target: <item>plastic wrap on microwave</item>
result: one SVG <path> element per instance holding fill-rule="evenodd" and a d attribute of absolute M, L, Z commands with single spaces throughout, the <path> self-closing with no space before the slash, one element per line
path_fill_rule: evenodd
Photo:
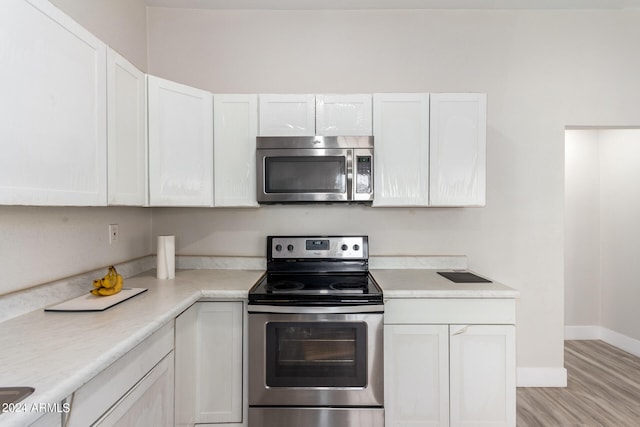
<path fill-rule="evenodd" d="M 341 95 L 316 95 L 316 134 L 323 136 L 359 136 L 372 135 L 372 96 L 365 94 L 345 94 Z"/>
<path fill-rule="evenodd" d="M 259 136 L 315 136 L 315 95 L 299 94 L 261 94 L 259 97 Z"/>

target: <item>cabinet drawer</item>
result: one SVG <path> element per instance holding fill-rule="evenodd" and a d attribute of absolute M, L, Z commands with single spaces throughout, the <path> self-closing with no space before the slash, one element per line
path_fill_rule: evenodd
<path fill-rule="evenodd" d="M 172 426 L 174 422 L 173 410 L 174 406 L 174 361 L 173 352 L 171 352 L 159 363 L 124 396 L 102 417 L 95 423 L 93 427 L 130 426 L 144 424 L 150 426 Z"/>
<path fill-rule="evenodd" d="M 385 304 L 384 324 L 515 324 L 515 299 L 474 299 L 470 298 L 452 299 L 443 298 L 439 299 L 390 299 Z"/>
<path fill-rule="evenodd" d="M 67 423 L 67 427 L 90 425 L 124 395 L 173 349 L 174 339 L 174 329 L 173 322 L 170 322 L 104 370 L 74 393 L 72 406 Z"/>

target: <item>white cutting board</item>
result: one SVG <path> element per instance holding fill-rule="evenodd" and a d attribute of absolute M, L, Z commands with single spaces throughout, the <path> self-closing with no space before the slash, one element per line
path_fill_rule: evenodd
<path fill-rule="evenodd" d="M 61 303 L 47 308 L 44 311 L 69 312 L 79 312 L 102 311 L 114 306 L 147 290 L 146 288 L 123 288 L 119 293 L 109 296 L 98 296 L 88 293 L 81 296 Z"/>

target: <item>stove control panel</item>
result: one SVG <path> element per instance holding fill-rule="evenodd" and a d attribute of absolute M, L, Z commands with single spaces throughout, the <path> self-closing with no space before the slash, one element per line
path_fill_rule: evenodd
<path fill-rule="evenodd" d="M 268 236 L 270 251 L 270 255 L 272 259 L 301 259 L 368 259 L 368 236 L 314 236 L 310 237 L 294 236 Z"/>

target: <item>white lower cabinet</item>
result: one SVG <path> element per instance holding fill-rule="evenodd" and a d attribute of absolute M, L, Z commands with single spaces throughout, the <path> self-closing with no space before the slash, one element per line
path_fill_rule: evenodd
<path fill-rule="evenodd" d="M 55 412 L 50 412 L 38 419 L 34 423 L 30 424 L 30 427 L 60 427 L 62 424 L 62 414 Z M 62 405 L 62 403 L 59 404 Z"/>
<path fill-rule="evenodd" d="M 173 321 L 155 333 L 73 393 L 67 400 L 71 406 L 63 425 L 70 427 L 95 425 L 106 426 L 118 425 L 172 427 L 174 418 L 174 367 L 173 354 L 174 334 Z"/>
<path fill-rule="evenodd" d="M 141 380 L 104 415 L 93 425 L 102 427 L 115 426 L 143 427 L 148 426 L 171 426 L 173 422 L 173 415 L 174 359 L 172 351 Z"/>
<path fill-rule="evenodd" d="M 385 325 L 384 330 L 385 360 L 385 407 L 386 425 L 398 427 L 413 426 L 447 426 L 449 418 L 449 389 L 448 372 L 449 368 L 448 329 L 447 325 Z"/>
<path fill-rule="evenodd" d="M 449 329 L 450 375 L 450 426 L 468 426 L 481 424 L 485 426 L 515 426 L 515 410 L 516 406 L 515 395 L 515 325 L 451 325 Z"/>
<path fill-rule="evenodd" d="M 176 386 L 175 390 L 176 426 L 192 426 L 196 424 L 243 424 L 243 325 L 244 307 L 242 301 L 231 302 L 198 302 L 176 318 Z"/>
<path fill-rule="evenodd" d="M 466 299 L 460 300 L 459 313 L 455 309 L 456 301 L 451 299 L 433 300 L 390 300 L 385 310 L 385 423 L 386 427 L 449 426 L 515 426 L 516 403 L 515 398 L 515 302 L 511 300 L 494 301 L 478 300 L 479 305 L 491 306 L 498 310 L 482 313 L 477 317 L 478 324 L 456 324 L 456 316 L 467 321 L 477 312 L 473 309 L 474 300 Z M 496 324 L 507 319 L 510 324 Z"/>

